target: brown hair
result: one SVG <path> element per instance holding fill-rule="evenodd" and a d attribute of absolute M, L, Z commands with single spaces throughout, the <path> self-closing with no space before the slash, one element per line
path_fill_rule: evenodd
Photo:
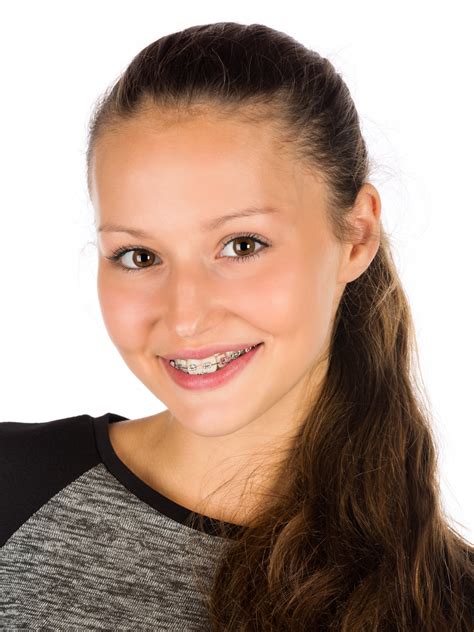
<path fill-rule="evenodd" d="M 332 326 L 327 372 L 317 397 L 313 397 L 297 436 L 285 457 L 274 489 L 258 515 L 232 539 L 219 563 L 207 601 L 213 631 L 277 631 L 338 630 L 346 632 L 379 631 L 472 631 L 474 627 L 474 548 L 450 526 L 441 506 L 437 469 L 437 453 L 431 430 L 431 415 L 418 382 L 418 355 L 410 309 L 392 258 L 389 239 L 382 226 L 378 251 L 367 269 L 345 288 Z M 305 167 L 324 178 L 329 197 L 327 212 L 334 235 L 343 243 L 353 235 L 347 217 L 369 172 L 369 161 L 355 106 L 346 85 L 329 60 L 283 33 L 259 24 L 244 25 L 226 22 L 194 26 L 160 38 L 138 53 L 112 87 L 98 102 L 90 122 L 87 162 L 89 190 L 91 164 L 98 139 L 143 112 L 156 112 L 156 118 L 210 112 L 212 116 L 240 115 L 250 121 L 274 125 L 278 142 Z"/>

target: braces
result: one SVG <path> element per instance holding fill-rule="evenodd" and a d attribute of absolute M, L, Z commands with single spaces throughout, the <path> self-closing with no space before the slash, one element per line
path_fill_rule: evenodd
<path fill-rule="evenodd" d="M 225 354 L 216 354 L 214 357 L 218 358 L 216 362 L 207 362 L 202 365 L 202 368 L 207 369 L 215 365 L 222 368 L 231 361 L 239 357 L 252 349 L 258 345 L 254 345 L 254 347 L 251 347 L 246 350 L 245 349 L 238 352 L 231 352 L 230 357 Z M 189 374 L 189 370 L 193 370 L 197 369 L 200 365 L 191 364 L 184 369 L 181 367 L 177 366 L 175 360 L 170 361 L 170 365 Z"/>

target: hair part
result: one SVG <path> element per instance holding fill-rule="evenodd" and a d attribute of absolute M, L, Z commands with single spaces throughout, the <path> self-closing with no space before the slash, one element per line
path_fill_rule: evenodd
<path fill-rule="evenodd" d="M 336 630 L 343 632 L 388 631 L 472 631 L 474 623 L 474 547 L 452 528 L 441 507 L 436 448 L 431 427 L 433 418 L 418 379 L 419 366 L 412 314 L 392 257 L 389 238 L 382 226 L 378 251 L 366 271 L 346 286 L 332 324 L 327 371 L 317 390 L 309 381 L 303 422 L 281 459 L 275 482 L 250 524 L 231 533 L 220 523 L 219 532 L 225 545 L 210 586 L 201 581 L 213 630 L 221 632 Z M 286 34 L 263 25 L 225 22 L 195 26 L 161 37 L 138 53 L 115 83 L 97 103 L 90 122 L 87 156 L 87 180 L 90 191 L 93 155 L 101 139 L 142 116 L 153 125 L 169 125 L 195 116 L 238 117 L 250 124 L 272 125 L 280 148 L 298 160 L 298 166 L 326 183 L 328 220 L 335 237 L 342 243 L 354 237 L 349 215 L 361 187 L 368 179 L 371 165 L 350 91 L 330 61 Z"/>

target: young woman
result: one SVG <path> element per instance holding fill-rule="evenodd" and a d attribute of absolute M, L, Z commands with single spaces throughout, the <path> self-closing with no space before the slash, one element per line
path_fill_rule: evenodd
<path fill-rule="evenodd" d="M 240 631 L 463 631 L 473 630 L 474 548 L 452 529 L 442 511 L 430 415 L 415 379 L 416 344 L 409 305 L 392 259 L 389 240 L 381 224 L 381 199 L 368 179 L 369 161 L 355 106 L 345 83 L 329 61 L 285 34 L 258 24 L 219 23 L 192 27 L 160 38 L 141 51 L 99 102 L 91 120 L 87 157 L 88 183 L 97 228 L 99 300 L 107 331 L 126 364 L 167 409 L 141 420 L 110 413 L 97 418 L 86 415 L 38 424 L 3 422 L 0 429 L 5 484 L 0 572 L 2 608 L 7 625 L 42 623 L 56 629 L 150 629 Z"/>

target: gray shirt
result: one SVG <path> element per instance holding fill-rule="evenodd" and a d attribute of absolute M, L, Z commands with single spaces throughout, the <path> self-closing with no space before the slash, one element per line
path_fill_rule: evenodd
<path fill-rule="evenodd" d="M 182 631 L 209 630 L 205 598 L 220 552 L 232 539 L 237 527 L 228 523 L 229 539 L 217 535 L 214 520 L 205 516 L 202 529 L 189 522 L 197 515 L 160 494 L 129 470 L 114 451 L 108 435 L 108 424 L 128 418 L 112 413 L 107 413 L 99 417 L 84 415 L 46 422 L 31 423 L 4 421 L 0 426 L 0 630 L 167 630 Z"/>

